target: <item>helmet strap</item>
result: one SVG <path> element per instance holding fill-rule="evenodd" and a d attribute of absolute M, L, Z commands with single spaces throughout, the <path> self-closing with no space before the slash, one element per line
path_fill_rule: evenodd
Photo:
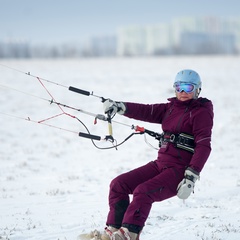
<path fill-rule="evenodd" d="M 196 89 L 194 98 L 197 99 L 200 94 L 201 90 L 201 88 L 197 88 L 199 89 Z"/>

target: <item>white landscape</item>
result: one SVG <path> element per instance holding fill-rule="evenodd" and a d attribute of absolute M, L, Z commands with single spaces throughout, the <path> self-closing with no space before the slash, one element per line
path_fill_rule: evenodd
<path fill-rule="evenodd" d="M 60 128 L 55 128 L 32 122 L 46 119 L 60 113 L 59 107 L 45 100 L 51 98 L 35 76 L 55 82 L 61 85 L 42 81 L 56 101 L 96 114 L 103 114 L 103 107 L 99 98 L 92 96 L 85 96 L 70 91 L 65 86 L 72 86 L 92 92 L 96 95 L 115 100 L 149 103 L 166 102 L 168 97 L 172 97 L 174 93 L 172 86 L 175 75 L 180 69 L 191 68 L 199 72 L 203 83 L 201 95 L 213 101 L 215 115 L 212 142 L 212 152 L 201 174 L 201 178 L 196 184 L 195 193 L 184 202 L 176 197 L 153 205 L 152 210 L 141 235 L 141 240 L 240 240 L 240 160 L 239 156 L 240 142 L 240 108 L 239 103 L 240 79 L 240 57 L 228 56 L 194 56 L 190 57 L 169 57 L 151 58 L 47 60 L 0 60 L 0 121 L 0 239 L 7 240 L 76 240 L 79 234 L 96 229 L 104 229 L 106 216 L 108 212 L 108 190 L 111 179 L 124 172 L 156 159 L 157 151 L 146 143 L 143 135 L 135 135 L 117 149 L 101 150 L 94 147 L 90 140 L 78 136 L 78 132 L 87 132 L 76 119 L 65 114 L 44 122 Z M 161 126 L 137 121 L 117 115 L 114 120 L 127 125 L 113 123 L 113 136 L 119 143 L 132 133 L 131 124 L 138 125 L 157 132 L 161 132 Z M 65 112 L 78 117 L 89 129 L 92 134 L 103 136 L 108 134 L 107 123 L 99 120 L 94 126 L 94 118 L 81 112 L 63 108 Z M 146 135 L 148 143 L 157 147 L 157 140 Z M 111 146 L 110 142 L 96 141 L 97 145 L 101 147 Z"/>

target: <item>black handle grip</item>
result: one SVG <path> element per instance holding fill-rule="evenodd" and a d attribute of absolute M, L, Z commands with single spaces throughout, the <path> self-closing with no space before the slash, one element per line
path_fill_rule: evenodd
<path fill-rule="evenodd" d="M 93 140 L 97 140 L 100 141 L 101 139 L 101 137 L 99 136 L 90 134 L 79 132 L 79 136 L 81 137 L 88 138 Z"/>
<path fill-rule="evenodd" d="M 70 86 L 69 89 L 71 91 L 81 94 L 88 96 L 91 94 L 89 93 L 91 92 L 80 89 Z"/>

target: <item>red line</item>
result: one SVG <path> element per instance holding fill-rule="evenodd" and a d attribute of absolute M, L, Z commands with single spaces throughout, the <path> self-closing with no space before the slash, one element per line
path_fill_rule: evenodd
<path fill-rule="evenodd" d="M 65 112 L 61 106 L 57 104 L 57 105 L 62 112 L 62 113 L 48 118 L 44 120 L 39 121 L 39 123 L 41 123 L 48 120 L 59 116 L 63 114 L 64 114 L 73 118 L 76 118 L 76 116 L 70 114 Z M 39 77 L 36 77 L 40 83 L 52 99 L 56 102 L 55 98 L 53 96 L 48 90 L 43 83 Z"/>
<path fill-rule="evenodd" d="M 38 121 L 38 123 L 42 123 L 43 122 L 54 118 L 62 115 L 66 113 L 61 113 L 59 114 L 48 118 Z"/>
<path fill-rule="evenodd" d="M 36 77 L 40 83 L 49 95 L 54 101 L 56 101 L 52 94 L 50 93 L 42 82 L 39 77 Z M 60 105 L 58 105 L 59 109 L 65 114 L 64 110 L 62 109 Z"/>

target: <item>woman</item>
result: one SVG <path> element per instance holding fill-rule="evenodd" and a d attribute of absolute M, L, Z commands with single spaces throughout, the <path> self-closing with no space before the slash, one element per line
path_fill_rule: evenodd
<path fill-rule="evenodd" d="M 211 134 L 213 123 L 213 109 L 212 102 L 205 98 L 199 98 L 201 87 L 201 81 L 197 72 L 187 69 L 177 73 L 174 83 L 176 97 L 168 99 L 168 103 L 155 104 L 149 105 L 133 103 L 115 102 L 109 99 L 104 102 L 105 113 L 109 113 L 113 115 L 117 112 L 127 117 L 152 123 L 158 123 L 162 125 L 163 132 L 160 142 L 160 146 L 157 159 L 143 166 L 121 175 L 112 180 L 110 185 L 109 200 L 110 210 L 106 222 L 107 226 L 104 233 L 100 239 L 107 240 L 134 240 L 139 239 L 139 235 L 143 227 L 151 209 L 152 204 L 172 197 L 177 195 L 180 199 L 186 199 L 193 191 L 195 182 L 199 177 L 201 171 L 211 152 Z M 133 198 L 131 203 L 128 196 L 133 193 Z"/>

